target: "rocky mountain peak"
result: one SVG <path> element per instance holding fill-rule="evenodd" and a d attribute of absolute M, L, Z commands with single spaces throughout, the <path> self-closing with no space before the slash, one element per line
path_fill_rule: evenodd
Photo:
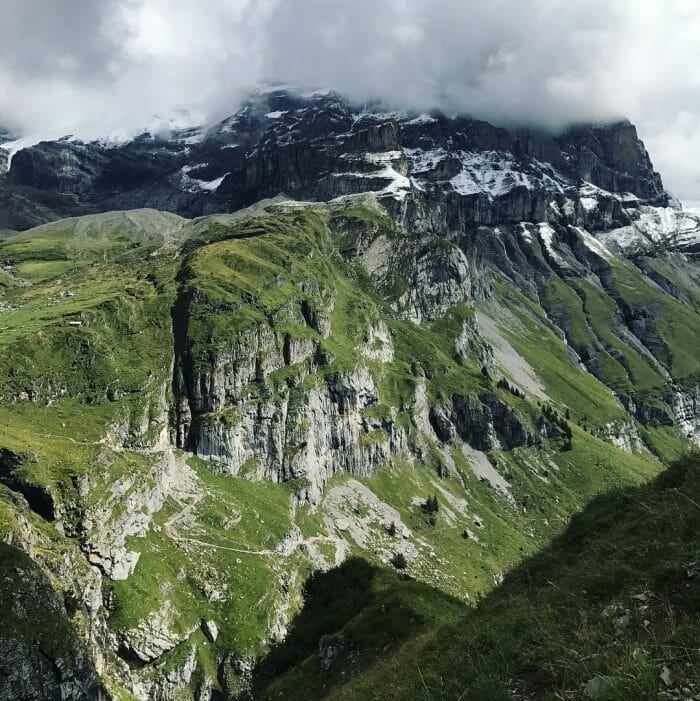
<path fill-rule="evenodd" d="M 15 153 L 7 179 L 10 187 L 27 187 L 73 199 L 86 208 L 102 210 L 148 206 L 188 216 L 240 209 L 263 198 L 281 195 L 302 200 L 328 201 L 341 196 L 370 192 L 400 200 L 427 201 L 437 198 L 451 201 L 474 221 L 486 223 L 557 218 L 551 201 L 561 210 L 571 210 L 573 223 L 586 224 L 579 191 L 582 186 L 598 187 L 609 201 L 625 199 L 627 209 L 634 198 L 655 206 L 665 206 L 668 198 L 633 125 L 625 121 L 604 125 L 579 125 L 557 135 L 535 130 L 505 129 L 465 116 L 450 117 L 437 111 L 427 114 L 390 110 L 380 105 L 354 105 L 335 92 L 268 88 L 254 93 L 233 115 L 210 127 L 159 128 L 124 143 L 61 141 L 43 142 Z M 621 223 L 624 215 L 606 219 L 607 223 Z"/>

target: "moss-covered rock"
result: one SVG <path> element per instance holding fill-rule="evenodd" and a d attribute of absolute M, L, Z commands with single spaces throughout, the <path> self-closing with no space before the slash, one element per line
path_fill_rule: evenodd
<path fill-rule="evenodd" d="M 42 699 L 49 701 L 102 701 L 109 698 L 98 677 L 91 657 L 72 624 L 65 605 L 42 570 L 20 549 L 0 542 L 0 698 L 27 701 Z"/>

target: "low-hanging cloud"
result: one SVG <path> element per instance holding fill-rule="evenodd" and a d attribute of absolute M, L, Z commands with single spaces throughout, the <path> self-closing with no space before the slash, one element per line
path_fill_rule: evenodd
<path fill-rule="evenodd" d="M 0 124 L 31 134 L 54 136 L 70 132 L 87 138 L 134 130 L 148 123 L 154 114 L 186 105 L 211 118 L 232 113 L 251 84 L 266 79 L 333 88 L 359 101 L 379 99 L 402 107 L 462 112 L 506 125 L 527 123 L 556 130 L 573 122 L 628 117 L 636 123 L 666 181 L 684 197 L 700 199 L 695 163 L 700 162 L 700 74 L 693 69 L 700 57 L 700 4 L 693 0 L 432 0 L 209 0 L 205 3 L 173 0 L 0 0 L 2 39 L 0 51 Z"/>

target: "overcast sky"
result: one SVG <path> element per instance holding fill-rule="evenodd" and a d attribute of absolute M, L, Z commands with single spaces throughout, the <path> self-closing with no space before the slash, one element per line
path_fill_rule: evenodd
<path fill-rule="evenodd" d="M 448 112 L 464 112 L 504 124 L 529 122 L 556 129 L 574 121 L 628 116 L 636 125 L 668 187 L 683 198 L 700 200 L 700 1 L 689 0 L 0 0 L 0 123 L 28 134 L 54 136 L 70 132 L 88 138 L 133 130 L 148 123 L 153 114 L 189 104 L 204 118 L 233 113 L 246 88 L 263 78 L 332 88 L 359 99 L 380 98 L 415 110 L 439 107 Z"/>

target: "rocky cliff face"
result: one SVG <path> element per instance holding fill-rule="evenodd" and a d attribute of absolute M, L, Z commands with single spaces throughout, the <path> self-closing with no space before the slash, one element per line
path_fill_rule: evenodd
<path fill-rule="evenodd" d="M 369 191 L 412 192 L 418 200 L 458 198 L 463 219 L 484 224 L 552 218 L 552 199 L 561 207 L 578 206 L 577 188 L 587 184 L 613 195 L 605 205 L 614 211 L 617 194 L 629 205 L 632 196 L 656 205 L 666 205 L 668 198 L 633 125 L 628 122 L 576 127 L 556 136 L 534 131 L 508 131 L 474 119 L 371 110 L 353 105 L 335 93 L 303 95 L 294 91 L 270 90 L 257 93 L 236 114 L 205 131 L 175 133 L 168 138 L 146 134 L 122 145 L 70 141 L 44 142 L 16 153 L 8 176 L 9 184 L 76 196 L 83 204 L 106 210 L 146 205 L 190 216 L 219 211 L 232 211 L 282 193 L 300 200 L 328 200 L 338 196 Z M 612 214 L 623 224 L 630 220 L 619 206 Z M 586 210 L 576 212 L 580 224 L 586 220 Z"/>
<path fill-rule="evenodd" d="M 0 656 L 2 660 L 2 672 L 0 676 L 0 699 L 45 699 L 49 701 L 107 701 L 110 697 L 100 682 L 89 653 L 72 628 L 64 603 L 59 599 L 50 582 L 40 568 L 20 549 L 0 542 L 0 562 L 3 574 L 0 589 L 3 605 L 0 632 Z"/>
<path fill-rule="evenodd" d="M 678 424 L 688 437 L 698 445 L 700 445 L 700 386 L 696 386 L 688 391 L 680 391 L 674 396 L 673 405 L 676 420 Z"/>

